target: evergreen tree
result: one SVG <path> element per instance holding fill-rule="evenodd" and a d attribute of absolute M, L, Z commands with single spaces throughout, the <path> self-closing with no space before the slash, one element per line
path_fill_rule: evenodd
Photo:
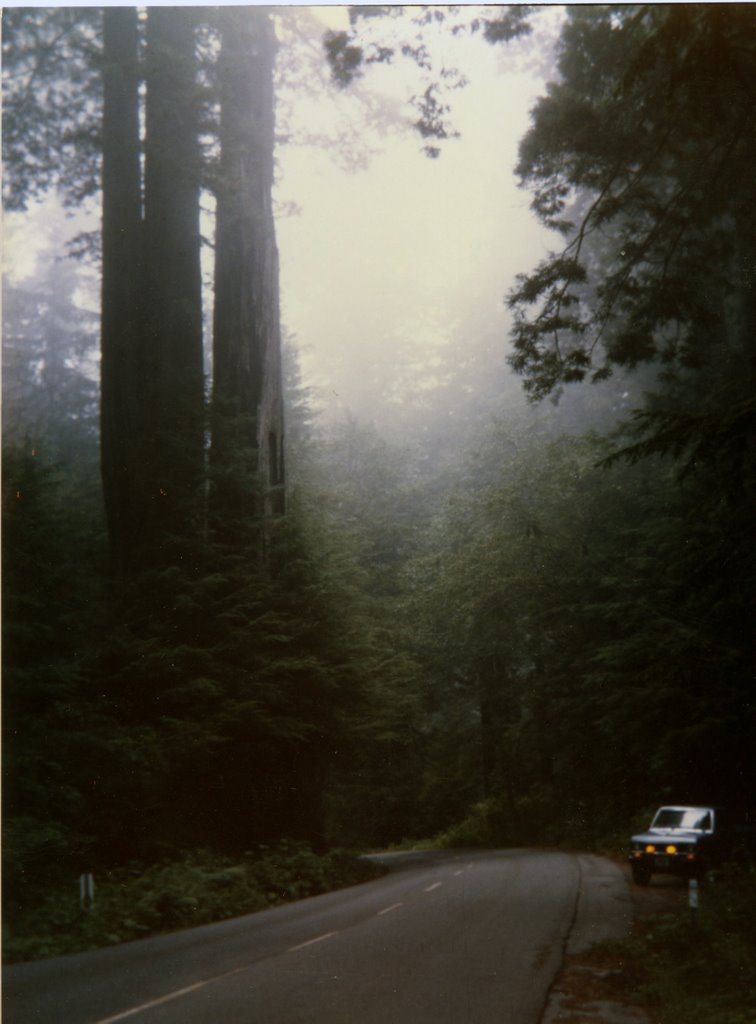
<path fill-rule="evenodd" d="M 150 556 L 165 557 L 165 536 L 178 537 L 179 547 L 169 555 L 175 560 L 188 533 L 202 528 L 204 489 L 204 383 L 200 254 L 200 201 L 199 90 L 196 48 L 197 10 L 177 8 L 149 8 L 146 29 L 143 251 L 142 303 L 145 315 L 140 387 L 144 404 L 144 445 L 142 473 L 146 476 L 145 519 L 141 526 Z"/>
<path fill-rule="evenodd" d="M 142 199 L 140 174 L 139 91 L 137 12 L 134 8 L 107 8 L 103 22 L 102 170 L 101 396 L 101 461 L 103 490 L 110 543 L 111 567 L 115 574 L 126 572 L 140 545 L 145 514 L 145 503 L 142 459 L 146 448 L 143 386 L 144 342 L 143 302 Z"/>
<path fill-rule="evenodd" d="M 747 696 L 752 651 L 748 632 L 739 625 L 754 603 L 753 532 L 748 520 L 754 485 L 754 279 L 748 268 L 753 261 L 754 213 L 746 168 L 753 164 L 755 139 L 752 122 L 756 20 L 751 9 L 707 4 L 693 7 L 643 5 L 632 8 L 570 9 L 561 39 L 559 79 L 535 108 L 533 126 L 521 144 L 519 172 L 534 191 L 533 206 L 544 222 L 565 234 L 566 246 L 520 280 L 509 301 L 516 314 L 512 365 L 526 376 L 525 387 L 534 399 L 549 394 L 566 382 L 604 378 L 619 368 L 650 367 L 655 380 L 606 463 L 668 455 L 682 478 L 674 487 L 653 461 L 652 477 L 661 481 L 658 497 L 649 501 L 645 521 L 619 538 L 637 551 L 605 574 L 607 584 L 597 603 L 605 637 L 593 656 L 587 700 L 597 686 L 616 696 L 604 719 L 620 736 L 641 712 L 655 716 L 659 736 L 656 782 L 670 792 L 752 800 L 741 751 L 754 729 Z M 697 770 L 704 748 L 724 751 L 716 769 Z"/>
<path fill-rule="evenodd" d="M 102 87 L 99 65 L 102 49 L 101 11 L 95 8 L 64 7 L 60 8 L 4 7 L 2 14 L 3 44 L 3 123 L 2 150 L 6 172 L 3 177 L 3 200 L 5 209 L 25 210 L 30 200 L 44 195 L 50 188 L 60 187 L 69 206 L 83 202 L 97 191 L 100 177 Z"/>
<path fill-rule="evenodd" d="M 204 469 L 204 401 L 199 216 L 199 155 L 195 50 L 195 15 L 187 10 L 150 8 L 147 20 L 145 69 L 140 68 L 138 21 L 136 8 L 105 9 L 103 14 L 102 201 L 102 466 L 113 570 L 118 576 L 149 564 L 155 558 L 177 558 L 187 530 L 199 528 Z M 146 79 L 144 170 L 142 177 L 139 84 Z M 166 546 L 170 537 L 179 539 L 179 549 Z"/>
<path fill-rule="evenodd" d="M 8 201 L 18 208 L 53 184 L 63 187 L 70 202 L 102 191 L 102 472 L 113 570 L 117 576 L 147 566 L 155 558 L 179 559 L 188 534 L 202 528 L 205 487 L 205 441 L 199 217 L 200 182 L 211 178 L 218 200 L 215 346 L 214 457 L 218 487 L 228 478 L 234 443 L 223 436 L 230 420 L 248 423 L 242 449 L 252 452 L 253 490 L 262 481 L 268 512 L 281 512 L 284 487 L 277 260 L 272 214 L 274 32 L 269 11 L 197 12 L 187 9 L 151 9 L 141 21 L 135 8 L 106 9 L 88 15 L 76 10 L 49 17 L 7 15 L 4 40 L 10 130 L 6 147 Z M 213 108 L 208 85 L 220 95 L 221 128 L 206 119 L 201 128 L 221 135 L 221 173 L 209 176 L 201 164 L 199 111 Z M 201 76 L 197 28 L 208 34 L 218 29 L 226 41 L 220 59 L 207 65 L 205 46 Z M 255 120 L 239 116 L 249 102 L 258 111 Z M 37 99 L 46 86 L 53 102 L 46 106 Z M 250 478 L 249 457 L 239 471 Z M 58 58 L 58 50 L 69 55 L 65 66 Z M 140 83 L 145 83 L 143 112 Z M 259 49 L 259 62 L 248 60 Z"/>
<path fill-rule="evenodd" d="M 19 285 L 6 275 L 3 281 L 3 435 L 6 444 L 35 450 L 48 464 L 76 462 L 86 447 L 88 460 L 97 441 L 98 413 L 98 389 L 94 364 L 97 346 L 96 315 L 74 303 L 74 296 L 81 283 L 75 264 L 68 261 L 43 263 L 40 270 Z"/>
<path fill-rule="evenodd" d="M 219 13 L 222 41 L 218 71 L 221 97 L 220 162 L 217 183 L 217 204 L 213 365 L 212 445 L 214 527 L 222 534 L 234 536 L 228 517 L 269 515 L 284 511 L 283 409 L 277 251 L 272 203 L 274 138 L 273 74 L 276 48 L 275 36 L 269 13 L 261 9 L 229 9 Z"/>
<path fill-rule="evenodd" d="M 715 384 L 718 410 L 739 409 L 736 431 L 744 429 L 752 416 L 750 380 L 754 298 L 752 275 L 753 211 L 745 167 L 752 165 L 756 140 L 751 123 L 756 22 L 751 8 L 706 4 L 695 7 L 669 5 L 570 9 L 561 40 L 558 80 L 535 108 L 533 126 L 522 142 L 518 172 L 534 191 L 533 208 L 546 224 L 563 232 L 567 244 L 519 282 L 509 301 L 516 313 L 513 366 L 526 376 L 526 389 L 535 398 L 548 394 L 562 382 L 604 377 L 616 367 L 654 362 L 688 388 L 691 371 L 716 368 L 725 352 L 736 371 Z M 673 438 L 658 432 L 660 442 L 673 448 Z M 653 430 L 654 416 L 644 420 Z"/>

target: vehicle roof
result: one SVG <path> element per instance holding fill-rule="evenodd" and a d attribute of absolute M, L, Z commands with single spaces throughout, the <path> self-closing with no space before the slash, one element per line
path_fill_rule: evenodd
<path fill-rule="evenodd" d="M 717 810 L 717 806 L 706 804 L 666 804 L 660 806 L 657 810 Z"/>

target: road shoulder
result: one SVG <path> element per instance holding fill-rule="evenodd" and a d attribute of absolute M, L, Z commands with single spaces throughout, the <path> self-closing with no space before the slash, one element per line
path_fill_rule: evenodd
<path fill-rule="evenodd" d="M 575 921 L 568 940 L 563 965 L 550 993 L 541 1024 L 651 1024 L 651 1019 L 636 997 L 638 982 L 631 966 L 612 948 L 601 945 L 607 940 L 624 938 L 647 917 L 670 910 L 685 900 L 685 888 L 675 879 L 662 879 L 660 884 L 647 887 L 633 886 L 628 869 L 602 857 L 580 856 L 582 881 Z"/>

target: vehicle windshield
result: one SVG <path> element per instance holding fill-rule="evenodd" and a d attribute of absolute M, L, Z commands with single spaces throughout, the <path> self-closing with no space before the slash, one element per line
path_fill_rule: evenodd
<path fill-rule="evenodd" d="M 652 828 L 684 829 L 689 830 L 710 831 L 712 827 L 712 816 L 709 810 L 698 808 L 661 808 L 657 813 L 652 823 Z"/>

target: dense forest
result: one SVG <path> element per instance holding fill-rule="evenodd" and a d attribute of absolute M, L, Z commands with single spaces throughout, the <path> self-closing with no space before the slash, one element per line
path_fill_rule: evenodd
<path fill-rule="evenodd" d="M 6 275 L 3 294 L 3 619 L 5 872 L 9 919 L 52 884 L 137 861 L 148 865 L 203 849 L 234 856 L 282 840 L 360 849 L 443 835 L 460 845 L 590 841 L 662 799 L 756 805 L 753 620 L 756 375 L 756 219 L 751 170 L 756 162 L 756 11 L 749 5 L 570 6 L 562 23 L 548 86 L 521 141 L 517 175 L 556 243 L 535 268 L 523 268 L 496 318 L 470 306 L 458 319 L 421 402 L 395 406 L 393 431 L 355 415 L 325 418 L 280 318 L 275 213 L 276 65 L 289 61 L 276 8 L 6 8 L 3 12 L 5 209 L 19 212 L 53 189 L 70 210 L 93 201 L 101 213 L 101 230 L 75 239 L 86 266 L 60 250 L 22 279 Z M 539 38 L 539 8 L 355 8 L 348 29 L 324 33 L 317 52 L 335 90 L 368 89 L 374 69 L 408 62 L 424 83 L 410 117 L 425 155 L 442 161 L 456 130 L 447 94 L 464 84 L 435 61 L 422 32 L 466 34 L 514 56 Z M 212 248 L 212 287 L 203 284 L 202 250 Z M 81 300 L 96 273 L 99 310 Z"/>

